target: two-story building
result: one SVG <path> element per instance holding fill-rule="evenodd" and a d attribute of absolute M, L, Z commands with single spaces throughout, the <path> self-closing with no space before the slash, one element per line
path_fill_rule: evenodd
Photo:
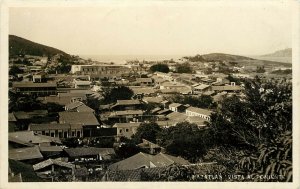
<path fill-rule="evenodd" d="M 41 96 L 56 95 L 57 93 L 57 84 L 55 83 L 42 83 L 24 82 L 14 82 L 12 86 L 13 90 L 15 90 L 17 93 L 24 94 L 32 95 Z"/>
<path fill-rule="evenodd" d="M 31 124 L 28 126 L 28 130 L 31 131 L 35 132 L 34 133 L 48 136 L 60 138 L 66 138 L 79 137 L 77 138 L 83 137 L 83 125 L 81 124 L 62 124 L 56 123 L 58 124 L 53 123 L 51 124 Z"/>

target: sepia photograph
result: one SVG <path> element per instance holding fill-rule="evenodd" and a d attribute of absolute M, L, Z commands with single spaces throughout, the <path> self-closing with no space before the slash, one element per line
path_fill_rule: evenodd
<path fill-rule="evenodd" d="M 152 187 L 171 183 L 172 188 L 188 186 L 209 188 L 230 184 L 239 188 L 237 184 L 256 184 L 265 188 L 276 188 L 276 183 L 285 188 L 299 188 L 299 146 L 294 145 L 299 141 L 299 129 L 295 123 L 296 99 L 300 97 L 295 88 L 295 82 L 299 84 L 299 35 L 299 1 L 286 0 L 244 1 L 152 1 L 96 1 L 52 2 L 40 1 L 1 1 L 1 78 L 1 105 L 2 122 L 1 165 L 1 188 L 25 187 L 24 181 L 34 188 L 51 187 L 64 187 L 64 183 L 77 187 L 90 182 L 91 187 L 117 183 L 116 188 Z"/>

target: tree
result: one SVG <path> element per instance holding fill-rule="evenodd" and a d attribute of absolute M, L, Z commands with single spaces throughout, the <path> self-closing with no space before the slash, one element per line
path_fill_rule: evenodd
<path fill-rule="evenodd" d="M 197 107 L 202 108 L 212 108 L 216 107 L 216 103 L 214 102 L 212 97 L 208 95 L 201 95 L 198 99 L 199 103 L 198 101 Z"/>
<path fill-rule="evenodd" d="M 204 74 L 212 74 L 212 68 L 208 68 L 204 70 Z"/>
<path fill-rule="evenodd" d="M 266 71 L 264 67 L 265 66 L 259 66 L 256 68 L 256 72 L 259 73 L 264 73 Z"/>
<path fill-rule="evenodd" d="M 189 63 L 183 63 L 185 64 L 180 64 L 176 65 L 176 71 L 179 73 L 193 73 L 193 70 Z"/>
<path fill-rule="evenodd" d="M 205 60 L 201 55 L 197 54 L 198 55 L 193 56 L 195 57 L 191 56 L 187 56 L 183 57 L 183 58 L 188 60 L 192 62 L 198 62 L 205 61 Z"/>
<path fill-rule="evenodd" d="M 118 100 L 126 100 L 131 99 L 134 93 L 133 92 L 131 89 L 125 86 L 117 86 L 119 87 L 109 88 L 105 89 L 103 96 L 104 96 L 104 102 L 107 104 L 116 102 Z"/>
<path fill-rule="evenodd" d="M 10 98 L 9 106 L 9 110 L 10 112 L 15 111 L 27 111 L 36 110 L 45 109 L 45 105 L 40 102 L 37 98 L 36 96 L 28 95 L 22 94 L 24 95 L 22 95 L 9 91 L 9 100 Z"/>
<path fill-rule="evenodd" d="M 234 82 L 238 85 L 240 85 L 242 80 L 243 79 L 241 79 L 234 77 L 230 74 L 229 74 L 226 79 L 227 79 L 231 82 Z"/>
<path fill-rule="evenodd" d="M 61 65 L 57 66 L 55 70 L 59 73 L 69 73 L 71 70 L 71 65 L 70 64 L 62 63 Z"/>
<path fill-rule="evenodd" d="M 9 75 L 14 75 L 15 77 L 15 75 L 23 73 L 24 71 L 20 69 L 20 68 L 16 66 L 12 66 L 9 71 Z"/>
<path fill-rule="evenodd" d="M 205 154 L 206 148 L 204 141 L 203 143 L 203 138 L 206 138 L 207 131 L 201 129 L 195 124 L 191 124 L 187 122 L 181 122 L 183 123 L 178 123 L 176 126 L 167 128 L 163 130 L 162 131 L 159 136 L 159 144 L 165 147 L 166 151 L 169 153 L 174 155 L 183 157 L 187 159 L 192 162 L 194 162 L 198 161 L 201 156 Z"/>
<path fill-rule="evenodd" d="M 134 142 L 134 140 L 128 139 L 124 137 L 121 137 L 120 140 L 121 144 L 120 145 L 116 150 L 116 153 L 119 159 L 120 157 L 121 159 L 130 157 L 140 152 L 139 149 Z"/>
<path fill-rule="evenodd" d="M 156 143 L 157 137 L 158 135 L 161 131 L 162 130 L 158 124 L 154 122 L 149 122 L 151 123 L 142 123 L 138 128 L 136 133 L 134 134 L 133 139 L 136 143 L 138 143 L 142 142 L 142 139 L 145 139 L 152 142 Z"/>
<path fill-rule="evenodd" d="M 169 68 L 167 64 L 157 63 L 159 64 L 152 65 L 150 68 L 151 72 L 159 72 L 168 73 L 169 72 Z"/>
<path fill-rule="evenodd" d="M 290 83 L 271 81 L 263 83 L 260 79 L 256 78 L 257 79 L 245 82 L 245 98 L 239 98 L 235 96 L 225 99 L 216 113 L 211 116 L 211 121 L 209 125 L 213 134 L 211 136 L 215 146 L 226 146 L 242 153 L 236 153 L 239 160 L 235 163 L 239 165 L 236 171 L 240 174 L 254 175 L 261 174 L 271 174 L 284 175 L 284 178 L 276 178 L 275 181 L 291 181 L 292 179 L 292 126 L 292 87 Z"/>
<path fill-rule="evenodd" d="M 49 101 L 46 105 L 46 106 L 48 110 L 48 112 L 52 112 L 51 113 L 55 112 L 59 112 L 64 111 L 64 106 L 61 105 L 56 103 L 50 102 Z"/>
<path fill-rule="evenodd" d="M 91 97 L 87 99 L 87 104 L 86 105 L 93 109 L 97 112 L 99 111 L 100 101 L 100 100 L 96 98 Z"/>

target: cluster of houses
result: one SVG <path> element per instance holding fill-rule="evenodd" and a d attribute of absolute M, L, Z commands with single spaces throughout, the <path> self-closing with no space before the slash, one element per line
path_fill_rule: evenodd
<path fill-rule="evenodd" d="M 142 65 L 84 64 L 72 65 L 70 74 L 46 74 L 41 71 L 33 73 L 34 77 L 30 80 L 13 81 L 10 86 L 10 91 L 18 95 L 29 95 L 49 107 L 54 104 L 63 108 L 58 111 L 51 113 L 49 109 L 24 111 L 13 111 L 9 113 L 9 158 L 11 163 L 9 173 L 10 181 L 26 179 L 26 173 L 16 171 L 13 165 L 16 161 L 24 165 L 40 179 L 51 181 L 56 181 L 60 179 L 62 174 L 69 181 L 88 180 L 92 174 L 99 171 L 98 178 L 105 181 L 116 180 L 116 171 L 138 171 L 134 174 L 141 174 L 140 170 L 160 170 L 173 164 L 186 165 L 191 164 L 186 160 L 166 154 L 164 149 L 156 144 L 146 140 L 137 145 L 143 151 L 126 159 L 118 159 L 114 147 L 106 148 L 99 148 L 90 146 L 68 147 L 63 144 L 65 140 L 70 139 L 78 140 L 79 143 L 86 139 L 88 140 L 95 137 L 106 138 L 113 138 L 118 144 L 124 137 L 130 139 L 135 134 L 142 123 L 154 121 L 161 127 L 171 127 L 182 122 L 187 122 L 195 124 L 200 128 L 205 129 L 214 110 L 195 107 L 188 104 L 182 104 L 170 101 L 170 96 L 174 94 L 198 96 L 205 95 L 211 96 L 217 103 L 225 96 L 235 94 L 239 95 L 244 88 L 228 80 L 226 75 L 218 73 L 207 75 L 201 73 L 187 74 L 157 72 L 153 73 L 148 72 L 149 66 Z M 91 106 L 90 100 L 98 101 L 103 99 L 103 92 L 108 87 L 120 86 L 124 85 L 133 91 L 133 99 L 119 100 L 110 104 L 101 104 L 96 108 Z"/>

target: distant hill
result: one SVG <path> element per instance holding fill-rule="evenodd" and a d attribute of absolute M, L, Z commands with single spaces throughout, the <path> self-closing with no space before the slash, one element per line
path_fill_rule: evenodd
<path fill-rule="evenodd" d="M 206 54 L 202 55 L 203 58 L 208 61 L 236 61 L 234 62 L 249 60 L 255 60 L 252 58 L 243 56 L 235 55 L 220 53 L 209 53 L 211 54 Z"/>
<path fill-rule="evenodd" d="M 52 56 L 58 54 L 68 55 L 68 54 L 62 51 L 52 47 L 47 46 L 37 43 L 31 41 L 14 35 L 9 35 L 9 56 L 11 57 L 13 56 L 24 55 L 45 56 Z"/>
<path fill-rule="evenodd" d="M 205 61 L 222 61 L 233 62 L 237 63 L 242 66 L 244 65 L 253 66 L 260 66 L 275 65 L 288 66 L 292 66 L 285 63 L 287 63 L 287 62 L 279 60 L 265 59 L 258 57 L 251 57 L 236 55 L 220 53 L 209 53 L 211 54 L 198 55 L 190 57 L 182 57 L 193 62 L 192 60 L 196 59 L 200 62 Z"/>
<path fill-rule="evenodd" d="M 289 48 L 285 49 L 276 51 L 273 53 L 268 54 L 264 55 L 261 56 L 264 57 L 292 57 L 292 48 Z"/>

